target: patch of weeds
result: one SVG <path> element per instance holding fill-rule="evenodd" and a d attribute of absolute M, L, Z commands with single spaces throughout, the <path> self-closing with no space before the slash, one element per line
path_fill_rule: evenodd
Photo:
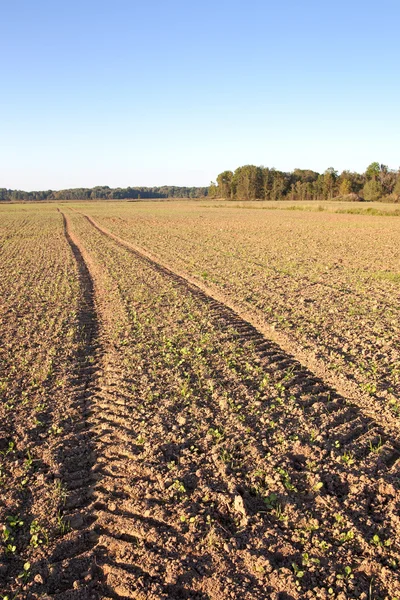
<path fill-rule="evenodd" d="M 66 488 L 65 487 L 59 479 L 56 479 L 53 484 L 53 489 L 52 491 L 54 496 L 58 502 L 62 505 L 64 505 L 66 501 L 68 493 Z"/>
<path fill-rule="evenodd" d="M 33 459 L 31 455 L 30 450 L 27 451 L 27 456 L 24 462 L 24 469 L 27 473 L 31 468 L 33 463 Z"/>
<path fill-rule="evenodd" d="M 224 448 L 222 448 L 220 453 L 220 457 L 222 461 L 226 464 L 229 464 L 233 462 L 233 458 L 232 454 L 229 451 Z"/>
<path fill-rule="evenodd" d="M 288 517 L 284 513 L 284 509 L 281 502 L 279 500 L 277 494 L 272 493 L 263 498 L 265 504 L 268 509 L 269 510 L 274 513 L 274 514 L 279 521 L 287 521 Z"/>
<path fill-rule="evenodd" d="M 293 378 L 294 374 L 295 366 L 291 366 L 293 367 L 288 368 L 286 372 L 284 377 L 283 377 L 282 381 L 289 381 Z"/>
<path fill-rule="evenodd" d="M 400 416 L 400 402 L 395 399 L 391 399 L 389 402 L 389 406 L 392 411 L 396 416 Z"/>
<path fill-rule="evenodd" d="M 280 396 L 283 397 L 285 396 L 285 386 L 280 382 L 279 382 L 274 385 L 274 386 Z"/>

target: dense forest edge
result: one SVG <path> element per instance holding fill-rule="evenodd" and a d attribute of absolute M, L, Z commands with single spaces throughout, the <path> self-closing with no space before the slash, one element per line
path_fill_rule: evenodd
<path fill-rule="evenodd" d="M 182 198 L 222 198 L 228 200 L 265 200 L 269 201 L 288 200 L 292 201 L 337 200 L 400 202 L 400 169 L 396 171 L 383 164 L 373 161 L 362 174 L 345 170 L 340 173 L 331 167 L 322 174 L 308 169 L 295 169 L 291 172 L 285 172 L 262 166 L 247 165 L 239 167 L 234 171 L 225 170 L 217 176 L 216 182 L 211 182 L 209 187 L 187 187 L 177 186 L 143 187 L 111 188 L 107 186 L 99 186 L 91 188 L 77 188 L 60 190 L 34 191 L 30 192 L 0 188 L 0 201 L 43 201 L 66 200 L 128 200 Z"/>
<path fill-rule="evenodd" d="M 374 162 L 367 167 L 365 173 L 361 174 L 345 170 L 340 174 L 334 168 L 329 168 L 322 174 L 312 170 L 296 169 L 289 173 L 270 168 L 247 165 L 238 168 L 233 172 L 228 170 L 219 174 L 216 183 L 212 182 L 208 189 L 208 196 L 212 198 L 247 200 L 264 200 L 275 201 L 282 200 L 299 201 L 326 200 L 383 201 L 400 202 L 400 169 L 395 171 L 380 163 Z"/>

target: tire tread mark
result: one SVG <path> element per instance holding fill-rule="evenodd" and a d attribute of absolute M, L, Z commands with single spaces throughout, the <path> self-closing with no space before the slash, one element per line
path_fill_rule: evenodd
<path fill-rule="evenodd" d="M 276 371 L 277 369 L 290 368 L 294 377 L 298 376 L 304 379 L 304 383 L 298 382 L 298 386 L 302 391 L 305 387 L 314 394 L 322 395 L 326 394 L 330 404 L 336 403 L 332 415 L 339 409 L 348 408 L 354 413 L 354 420 L 361 418 L 368 428 L 378 428 L 384 436 L 384 441 L 390 441 L 393 446 L 393 452 L 381 464 L 393 466 L 396 462 L 400 454 L 400 440 L 394 437 L 392 433 L 382 433 L 387 428 L 382 424 L 378 423 L 370 416 L 363 413 L 363 408 L 344 398 L 334 389 L 303 365 L 294 357 L 287 353 L 275 342 L 269 339 L 231 307 L 216 298 L 182 275 L 175 272 L 167 266 L 158 262 L 144 251 L 140 251 L 129 242 L 114 234 L 98 224 L 91 216 L 75 211 L 86 219 L 88 223 L 103 235 L 117 244 L 162 275 L 174 280 L 178 285 L 198 298 L 211 308 L 218 318 L 223 321 L 226 327 L 234 328 L 237 338 L 242 340 L 251 338 L 257 352 L 266 370 Z"/>

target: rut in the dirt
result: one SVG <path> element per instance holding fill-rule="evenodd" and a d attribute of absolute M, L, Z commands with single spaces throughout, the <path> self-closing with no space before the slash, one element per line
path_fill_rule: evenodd
<path fill-rule="evenodd" d="M 85 600 L 99 597 L 96 590 L 100 573 L 96 563 L 94 548 L 97 542 L 97 537 L 92 528 L 94 517 L 90 506 L 95 480 L 93 469 L 96 459 L 93 438 L 94 434 L 88 422 L 88 416 L 92 409 L 92 398 L 96 388 L 96 374 L 98 370 L 98 358 L 101 352 L 99 344 L 99 327 L 94 298 L 95 294 L 93 280 L 80 250 L 70 230 L 68 219 L 62 212 L 64 233 L 75 259 L 81 292 L 78 316 L 78 346 L 68 400 L 78 411 L 81 416 L 70 435 L 60 444 L 57 460 L 61 466 L 59 477 L 67 492 L 63 518 L 71 526 L 72 530 L 47 558 L 46 568 L 42 570 L 42 576 L 46 583 L 48 596 L 65 600 L 75 598 Z"/>
<path fill-rule="evenodd" d="M 169 505 L 165 503 L 166 490 L 160 477 L 166 465 L 189 453 L 192 432 L 188 431 L 188 447 L 175 447 L 158 440 L 148 457 L 141 459 L 142 447 L 139 437 L 141 416 L 133 402 L 131 389 L 136 383 L 133 373 L 130 378 L 122 359 L 104 340 L 102 344 L 101 372 L 97 378 L 87 369 L 85 360 L 78 366 L 77 377 L 84 384 L 79 396 L 89 433 L 85 443 L 92 454 L 91 461 L 77 471 L 77 493 L 70 496 L 69 510 L 77 509 L 77 533 L 57 549 L 60 568 L 55 574 L 50 594 L 62 600 L 77 598 L 100 598 L 153 600 L 180 598 L 204 600 L 218 598 L 265 598 L 268 590 L 277 590 L 282 583 L 267 579 L 266 588 L 245 566 L 241 573 L 237 562 L 229 567 L 231 592 L 224 592 L 224 581 L 217 582 L 196 545 L 188 547 L 186 539 L 173 524 Z M 232 310 L 177 274 L 131 248 L 123 241 L 110 236 L 112 240 L 165 279 L 172 280 L 185 296 L 192 296 L 209 310 L 215 329 L 239 343 L 251 341 L 261 367 L 281 388 L 298 399 L 308 420 L 319 430 L 321 437 L 312 446 L 326 453 L 337 444 L 345 444 L 358 463 L 360 475 L 371 484 L 377 478 L 390 485 L 398 468 L 398 447 L 385 430 L 338 394 Z M 236 504 L 261 532 L 265 533 L 263 517 L 266 508 L 240 486 L 239 481 L 227 476 L 214 454 L 193 457 L 191 481 L 197 477 L 206 488 L 210 481 L 216 480 L 215 497 L 221 535 L 228 549 L 237 544 L 236 561 L 250 559 L 255 549 L 251 544 L 248 549 L 243 527 L 231 515 L 231 506 Z M 342 511 L 358 536 L 365 535 L 365 524 L 356 508 L 346 505 L 346 484 L 327 468 L 320 473 L 326 492 L 315 507 L 309 500 L 305 509 L 303 496 L 292 500 L 292 513 L 324 521 L 330 513 Z M 66 234 L 77 261 L 83 293 L 81 316 L 89 349 L 98 344 L 98 321 L 104 318 L 103 311 L 96 317 L 94 294 L 94 273 L 86 252 L 70 230 L 66 220 Z M 266 456 L 256 419 L 246 418 L 246 430 L 230 421 L 238 439 L 245 432 L 251 442 L 255 460 Z M 199 400 L 198 409 L 206 425 L 211 427 L 216 416 L 224 418 L 224 410 Z M 281 540 L 291 547 L 290 553 L 299 553 L 288 532 L 278 525 L 278 529 L 267 529 L 271 546 Z M 292 557 L 267 551 L 274 568 L 291 563 Z M 161 405 L 151 418 L 155 421 L 166 418 Z M 367 447 L 380 444 L 380 453 L 367 453 Z M 182 574 L 177 577 L 168 573 L 170 563 Z M 215 362 L 215 376 L 223 381 L 224 375 Z M 214 588 L 202 587 L 207 575 Z M 293 466 L 301 470 L 297 456 L 292 456 Z M 89 218 L 89 222 L 104 235 L 104 231 Z M 88 482 L 90 477 L 95 481 L 93 490 Z M 229 549 L 224 557 L 228 564 L 230 558 Z M 73 455 L 68 471 L 76 460 Z M 235 576 L 242 580 L 236 587 Z M 62 586 L 54 587 L 64 577 Z"/>
<path fill-rule="evenodd" d="M 362 501 L 367 508 L 375 503 L 368 495 L 368 481 L 371 486 L 377 481 L 387 482 L 390 496 L 390 486 L 395 482 L 399 467 L 399 445 L 385 429 L 363 413 L 361 408 L 352 404 L 276 345 L 267 339 L 254 327 L 229 308 L 177 274 L 133 248 L 125 241 L 108 234 L 89 217 L 88 221 L 99 231 L 163 277 L 173 281 L 184 294 L 193 296 L 210 309 L 217 330 L 226 332 L 239 342 L 251 341 L 264 372 L 270 374 L 278 384 L 300 403 L 310 425 L 319 430 L 321 438 L 312 443 L 327 455 L 332 448 L 343 446 L 357 464 L 358 474 L 365 483 Z M 124 468 L 130 459 L 134 461 L 135 449 L 134 437 L 138 433 L 124 428 L 124 421 L 130 417 L 129 407 L 125 406 L 124 390 L 114 393 L 102 392 L 98 399 L 98 407 L 102 414 L 103 442 L 101 475 L 102 480 L 97 487 L 98 499 L 94 507 L 98 518 L 96 528 L 101 537 L 102 556 L 98 555 L 107 578 L 107 592 L 110 597 L 117 598 L 141 597 L 146 598 L 184 597 L 201 597 L 188 587 L 168 587 L 164 579 L 144 570 L 135 563 L 136 547 L 140 540 L 146 540 L 150 522 L 145 501 L 138 510 L 136 498 L 132 506 L 132 500 L 138 493 Z M 345 502 L 352 482 L 346 483 L 345 469 L 327 460 L 327 467 L 322 466 L 321 477 L 326 492 L 317 509 L 312 509 L 310 513 L 324 519 L 323 515 L 341 511 L 360 537 L 370 536 L 370 525 L 366 526 L 363 516 L 353 502 Z M 161 545 L 164 533 L 166 542 L 171 535 L 165 522 L 151 524 Z M 266 455 L 257 434 L 257 425 L 249 423 L 256 455 Z M 122 372 L 112 374 L 110 388 L 120 386 L 123 376 Z M 263 590 L 253 587 L 254 597 L 263 598 Z M 297 457 L 292 456 L 294 468 L 302 470 Z M 151 555 L 151 547 L 146 547 L 147 558 Z M 142 597 L 139 591 L 141 585 L 145 586 Z M 149 486 L 154 476 L 149 471 Z M 125 508 L 119 512 L 118 505 L 123 503 Z M 253 502 L 244 494 L 246 502 Z M 296 509 L 303 510 L 300 502 Z M 378 447 L 379 452 L 369 451 Z"/>
<path fill-rule="evenodd" d="M 389 470 L 396 473 L 400 467 L 400 442 L 380 424 L 376 423 L 372 418 L 364 415 L 362 409 L 352 404 L 332 388 L 306 368 L 292 356 L 285 352 L 276 344 L 269 340 L 252 325 L 223 303 L 209 295 L 193 283 L 138 250 L 125 240 L 109 232 L 88 215 L 84 215 L 88 222 L 100 232 L 150 266 L 159 273 L 172 279 L 185 291 L 194 295 L 210 307 L 215 314 L 219 325 L 236 330 L 238 339 L 244 341 L 252 341 L 266 371 L 272 373 L 285 373 L 291 375 L 286 377 L 284 385 L 288 388 L 296 386 L 299 394 L 312 392 L 314 396 L 304 407 L 304 411 L 312 418 L 315 413 L 314 404 L 320 404 L 324 396 L 330 416 L 329 422 L 325 425 L 328 442 L 352 444 L 352 452 L 361 460 L 365 451 L 365 442 L 371 440 L 371 444 L 379 443 L 381 450 L 374 463 L 369 467 L 368 472 L 375 474 Z"/>
<path fill-rule="evenodd" d="M 57 600 L 88 600 L 136 598 L 144 600 L 167 598 L 161 585 L 132 563 L 123 560 L 135 546 L 140 527 L 132 525 L 131 519 L 140 517 L 115 508 L 124 498 L 134 496 L 136 491 L 128 481 L 129 470 L 127 461 L 134 457 L 135 447 L 132 443 L 134 432 L 125 428 L 126 414 L 124 395 L 129 396 L 129 383 L 115 353 L 107 347 L 100 331 L 100 319 L 95 298 L 96 290 L 92 274 L 79 241 L 71 230 L 68 218 L 63 214 L 65 234 L 76 261 L 82 294 L 78 319 L 81 333 L 81 346 L 77 357 L 73 392 L 77 404 L 81 409 L 82 419 L 69 443 L 64 444 L 60 460 L 63 464 L 62 480 L 67 484 L 68 492 L 64 516 L 72 525 L 73 533 L 68 535 L 49 558 L 50 567 L 47 572 L 42 571 L 48 595 Z M 140 588 L 142 579 L 146 579 L 146 591 L 141 595 Z"/>

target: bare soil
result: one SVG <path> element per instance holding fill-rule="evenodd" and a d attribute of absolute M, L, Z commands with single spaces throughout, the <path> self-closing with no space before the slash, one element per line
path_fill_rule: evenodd
<path fill-rule="evenodd" d="M 0 591 L 9 598 L 130 598 L 243 599 L 356 598 L 393 600 L 399 593 L 399 430 L 391 410 L 380 410 L 380 398 L 366 397 L 346 380 L 333 386 L 322 362 L 304 361 L 289 337 L 273 338 L 258 313 L 245 310 L 217 286 L 210 286 L 105 227 L 93 217 L 63 208 L 60 214 L 53 208 L 41 218 L 54 221 L 46 236 L 54 240 L 54 250 L 33 256 L 30 267 L 16 260 L 15 249 L 30 237 L 20 229 L 21 214 L 5 230 L 13 241 L 9 251 L 5 240 L 5 266 L 14 265 L 16 277 L 1 313 L 5 339 L 2 368 L 1 486 L 0 516 L 3 533 L 0 560 Z M 24 352 L 33 352 L 29 365 L 41 365 L 50 352 L 52 359 L 32 393 L 32 374 L 23 360 Z M 54 251 L 56 259 L 41 285 L 48 292 L 41 312 L 41 293 L 28 303 L 27 281 L 35 291 Z M 27 254 L 35 251 L 42 221 L 38 220 Z M 51 287 L 51 274 L 60 273 L 59 285 Z M 34 414 L 41 414 L 41 425 L 32 426 Z M 14 376 L 16 364 L 22 379 Z M 37 462 L 27 467 L 31 455 Z"/>

